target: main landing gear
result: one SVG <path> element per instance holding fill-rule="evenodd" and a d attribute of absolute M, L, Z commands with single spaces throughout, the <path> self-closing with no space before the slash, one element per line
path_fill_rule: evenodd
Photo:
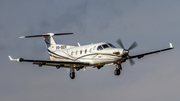
<path fill-rule="evenodd" d="M 73 72 L 69 74 L 70 78 L 73 79 L 75 78 L 75 72 Z"/>
<path fill-rule="evenodd" d="M 69 75 L 71 79 L 74 79 L 75 77 L 75 71 L 72 64 L 70 66 L 70 74 Z"/>
<path fill-rule="evenodd" d="M 122 68 L 121 64 L 118 64 L 114 71 L 114 75 L 119 76 L 121 73 Z"/>

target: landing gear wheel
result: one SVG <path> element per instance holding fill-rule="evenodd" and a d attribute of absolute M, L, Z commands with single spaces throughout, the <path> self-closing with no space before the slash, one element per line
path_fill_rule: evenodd
<path fill-rule="evenodd" d="M 117 67 L 114 71 L 114 75 L 119 76 L 121 72 L 119 68 L 118 70 Z"/>
<path fill-rule="evenodd" d="M 73 72 L 69 74 L 70 78 L 73 79 L 75 78 L 75 72 Z"/>

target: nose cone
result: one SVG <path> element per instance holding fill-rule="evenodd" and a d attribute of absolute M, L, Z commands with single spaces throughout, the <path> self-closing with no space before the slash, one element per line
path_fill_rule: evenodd
<path fill-rule="evenodd" d="M 128 54 L 130 52 L 128 50 L 124 49 L 123 52 L 123 54 Z"/>

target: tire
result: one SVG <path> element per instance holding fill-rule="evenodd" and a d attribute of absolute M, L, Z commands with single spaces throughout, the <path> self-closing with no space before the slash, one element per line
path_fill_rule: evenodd
<path fill-rule="evenodd" d="M 121 72 L 119 68 L 118 70 L 117 67 L 114 71 L 114 75 L 119 76 Z"/>
<path fill-rule="evenodd" d="M 69 74 L 70 78 L 73 79 L 75 78 L 75 72 L 73 72 Z"/>

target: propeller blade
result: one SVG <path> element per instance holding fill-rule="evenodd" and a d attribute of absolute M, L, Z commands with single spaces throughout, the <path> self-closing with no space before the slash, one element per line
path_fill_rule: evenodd
<path fill-rule="evenodd" d="M 129 59 L 130 64 L 132 67 L 135 63 L 132 59 Z"/>
<path fill-rule="evenodd" d="M 121 48 L 125 49 L 124 48 L 124 47 L 122 42 L 119 38 L 116 42 L 121 46 Z"/>
<path fill-rule="evenodd" d="M 129 48 L 128 50 L 131 50 L 138 46 L 138 43 L 137 45 L 136 40 Z"/>

